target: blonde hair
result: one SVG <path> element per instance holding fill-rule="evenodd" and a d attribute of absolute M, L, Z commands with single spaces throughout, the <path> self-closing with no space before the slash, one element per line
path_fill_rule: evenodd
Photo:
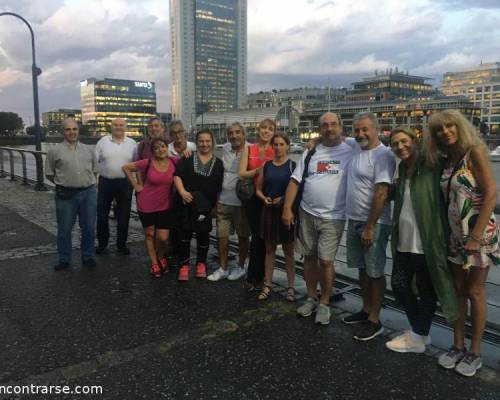
<path fill-rule="evenodd" d="M 399 126 L 401 127 L 397 127 L 391 131 L 390 136 L 390 141 L 392 141 L 393 136 L 397 134 L 398 133 L 403 133 L 410 137 L 413 141 L 417 141 L 418 139 L 416 132 L 411 128 L 407 127 L 403 127 Z"/>
<path fill-rule="evenodd" d="M 488 156 L 487 148 L 485 144 L 478 134 L 476 129 L 458 110 L 446 110 L 432 114 L 428 121 L 428 126 L 424 134 L 424 143 L 427 160 L 431 165 L 437 165 L 441 157 L 447 154 L 447 150 L 443 146 L 439 140 L 439 136 L 442 132 L 445 125 L 452 124 L 456 126 L 457 136 L 457 147 L 461 155 L 465 154 L 469 150 L 473 147 L 479 146 L 486 156 Z"/>

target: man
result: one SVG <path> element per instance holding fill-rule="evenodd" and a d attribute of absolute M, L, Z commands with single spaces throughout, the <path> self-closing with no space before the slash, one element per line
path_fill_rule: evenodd
<path fill-rule="evenodd" d="M 359 268 L 359 278 L 363 299 L 363 309 L 359 312 L 343 319 L 346 324 L 355 324 L 360 323 L 360 329 L 353 337 L 358 340 L 366 341 L 375 337 L 383 332 L 383 328 L 379 320 L 379 315 L 385 291 L 385 276 L 386 248 L 391 229 L 390 224 L 390 205 L 387 201 L 395 167 L 395 159 L 391 151 L 380 142 L 378 134 L 378 121 L 373 113 L 365 112 L 355 115 L 353 122 L 355 140 L 358 144 L 348 172 L 347 189 L 347 207 L 346 212 L 348 220 L 347 243 L 347 258 L 348 268 Z"/>
<path fill-rule="evenodd" d="M 152 117 L 148 122 L 148 137 L 139 143 L 137 150 L 136 160 L 147 159 L 151 159 L 152 157 L 151 142 L 154 138 L 159 137 L 165 137 L 166 140 L 168 137 L 165 126 L 161 118 L 157 117 Z"/>
<path fill-rule="evenodd" d="M 335 274 L 334 267 L 334 261 L 345 224 L 346 188 L 346 171 L 353 154 L 352 148 L 342 140 L 342 123 L 338 115 L 328 112 L 321 116 L 320 125 L 321 143 L 316 146 L 312 157 L 307 155 L 314 150 L 309 150 L 304 153 L 293 174 L 287 189 L 282 219 L 285 225 L 291 229 L 295 217 L 299 219 L 298 236 L 304 257 L 304 270 L 308 296 L 304 304 L 297 309 L 299 316 L 308 317 L 316 310 L 315 323 L 326 325 L 330 322 L 330 310 L 329 306 Z M 292 207 L 299 191 L 299 186 L 304 178 L 303 187 L 298 216 L 293 215 Z M 318 279 L 321 287 L 321 296 L 318 306 L 317 291 Z M 308 158 L 309 162 L 306 170 L 305 163 Z"/>
<path fill-rule="evenodd" d="M 179 120 L 175 120 L 170 123 L 169 127 L 170 135 L 172 142 L 168 146 L 168 153 L 169 157 L 177 156 L 178 157 L 185 156 L 189 157 L 192 152 L 196 151 L 196 144 L 193 142 L 187 141 L 186 138 L 185 130 L 181 121 Z M 189 154 L 186 154 L 187 151 Z"/>
<path fill-rule="evenodd" d="M 245 263 L 248 255 L 250 230 L 246 217 L 246 213 L 241 203 L 236 194 L 235 188 L 239 178 L 238 174 L 241 155 L 246 144 L 244 127 L 238 122 L 229 126 L 227 130 L 227 134 L 229 142 L 225 144 L 222 149 L 222 158 L 224 169 L 223 185 L 217 206 L 217 227 L 216 231 L 218 240 L 219 259 L 220 267 L 206 278 L 211 281 L 216 281 L 226 278 L 230 280 L 238 280 L 246 274 Z M 228 259 L 229 237 L 235 230 L 238 236 L 239 260 L 238 266 L 229 271 L 228 264 Z"/>
<path fill-rule="evenodd" d="M 127 245 L 127 241 L 132 195 L 132 188 L 122 169 L 123 165 L 135 161 L 137 146 L 135 141 L 125 136 L 126 126 L 126 121 L 119 118 L 112 120 L 112 131 L 111 136 L 104 136 L 97 142 L 95 150 L 98 162 L 99 174 L 97 205 L 97 232 L 98 246 L 96 250 L 96 254 L 104 254 L 107 250 L 109 239 L 109 212 L 114 199 L 116 202 L 115 214 L 117 222 L 117 249 L 120 254 L 129 255 L 130 251 Z"/>
<path fill-rule="evenodd" d="M 48 150 L 46 158 L 45 169 L 46 177 L 56 185 L 57 246 L 59 262 L 54 268 L 56 271 L 66 269 L 70 266 L 72 247 L 71 233 L 77 216 L 81 231 L 81 252 L 82 264 L 89 267 L 96 266 L 94 245 L 95 235 L 96 203 L 96 184 L 97 162 L 94 151 L 88 146 L 83 144 L 78 141 L 79 130 L 76 122 L 72 119 L 65 119 L 63 123 L 63 130 L 64 140 Z"/>

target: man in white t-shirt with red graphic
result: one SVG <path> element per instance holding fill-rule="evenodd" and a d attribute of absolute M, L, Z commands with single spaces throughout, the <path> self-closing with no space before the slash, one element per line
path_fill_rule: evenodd
<path fill-rule="evenodd" d="M 334 261 L 343 232 L 345 223 L 346 195 L 346 172 L 354 151 L 352 147 L 344 142 L 342 136 L 342 122 L 337 114 L 327 112 L 321 116 L 320 123 L 321 143 L 304 153 L 295 170 L 288 185 L 282 218 L 285 225 L 291 228 L 296 217 L 299 223 L 297 233 L 302 252 L 305 256 L 304 270 L 308 296 L 304 304 L 297 309 L 299 316 L 308 317 L 316 310 L 315 323 L 326 325 L 330 322 L 330 312 L 329 305 L 335 273 L 334 268 Z M 293 205 L 296 199 L 301 194 L 297 217 L 294 214 Z M 319 280 L 321 287 L 321 299 L 317 299 L 317 286 Z"/>
<path fill-rule="evenodd" d="M 350 163 L 347 179 L 346 215 L 348 220 L 347 235 L 347 263 L 349 268 L 357 268 L 359 272 L 359 278 L 363 300 L 363 308 L 359 312 L 343 318 L 343 322 L 349 324 L 359 324 L 359 328 L 353 337 L 358 340 L 365 341 L 372 339 L 383 332 L 379 317 L 386 284 L 385 277 L 386 249 L 391 230 L 390 205 L 388 201 L 389 191 L 396 164 L 394 154 L 380 140 L 378 134 L 378 122 L 376 116 L 368 111 L 354 115 L 353 123 L 355 140 L 358 144 L 354 148 L 355 153 Z"/>

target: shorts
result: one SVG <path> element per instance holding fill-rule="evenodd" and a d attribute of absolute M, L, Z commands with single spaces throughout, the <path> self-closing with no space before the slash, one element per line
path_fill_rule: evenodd
<path fill-rule="evenodd" d="M 345 220 L 337 220 L 323 219 L 312 215 L 299 208 L 299 216 L 300 220 L 299 229 L 299 242 L 302 249 L 302 253 L 306 256 L 316 255 L 321 261 L 334 261 L 344 230 Z"/>
<path fill-rule="evenodd" d="M 245 209 L 240 206 L 234 206 L 217 203 L 217 213 L 216 220 L 217 224 L 216 231 L 217 238 L 226 238 L 233 234 L 236 230 L 237 236 L 247 238 L 251 235 L 246 215 Z"/>
<path fill-rule="evenodd" d="M 172 210 L 163 210 L 149 213 L 138 211 L 139 218 L 143 227 L 144 228 L 153 226 L 157 229 L 172 229 L 174 225 L 175 219 L 174 214 Z"/>
<path fill-rule="evenodd" d="M 348 220 L 348 224 L 346 245 L 347 243 L 347 264 L 349 268 L 365 269 L 367 275 L 371 278 L 375 279 L 383 277 L 385 272 L 386 258 L 386 251 L 387 245 L 390 235 L 392 229 L 390 225 L 376 223 L 375 227 L 374 242 L 369 248 L 362 246 L 361 239 L 361 235 L 366 225 L 365 221 Z"/>

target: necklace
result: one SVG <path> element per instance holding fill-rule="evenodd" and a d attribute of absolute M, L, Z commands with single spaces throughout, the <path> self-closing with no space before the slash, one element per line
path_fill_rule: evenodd
<path fill-rule="evenodd" d="M 204 165 L 196 152 L 193 158 L 194 172 L 200 175 L 205 176 L 210 176 L 214 167 L 216 158 L 212 155 L 212 158 L 205 164 Z"/>

